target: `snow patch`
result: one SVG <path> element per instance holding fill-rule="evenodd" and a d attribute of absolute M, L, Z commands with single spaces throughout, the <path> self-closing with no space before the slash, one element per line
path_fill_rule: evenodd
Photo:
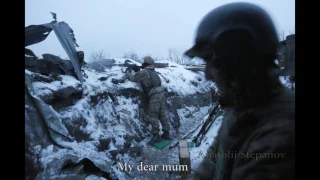
<path fill-rule="evenodd" d="M 108 158 L 104 152 L 97 152 L 96 147 L 97 143 L 96 145 L 94 142 L 89 141 L 87 142 L 83 142 L 79 143 L 75 142 L 63 142 L 62 145 L 69 148 L 70 149 L 62 149 L 58 148 L 54 151 L 53 145 L 51 145 L 41 151 L 41 160 L 42 164 L 46 166 L 46 165 L 50 163 L 53 159 L 65 156 L 67 154 L 75 156 L 79 158 L 80 159 L 87 158 L 99 164 L 110 163 L 111 159 Z"/>
<path fill-rule="evenodd" d="M 156 68 L 155 70 L 160 73 L 161 73 L 160 78 L 163 86 L 167 88 L 169 92 L 175 92 L 180 95 L 184 95 L 196 93 L 202 93 L 207 91 L 211 88 L 215 88 L 215 84 L 210 81 L 205 80 L 203 72 L 195 72 L 185 69 L 185 66 L 175 63 L 168 61 L 156 61 L 162 63 L 168 63 L 169 67 L 163 68 Z M 125 88 L 131 88 L 141 90 L 141 87 L 136 83 L 127 80 L 123 83 L 115 84 L 111 82 L 111 78 L 120 79 L 126 74 L 121 71 L 125 68 L 117 66 L 112 66 L 111 68 L 106 70 L 106 72 L 102 73 L 97 73 L 90 69 L 85 69 L 85 72 L 88 76 L 84 84 L 86 88 L 85 92 L 93 94 L 98 91 L 103 91 L 107 89 L 114 91 Z M 123 64 L 126 59 L 124 58 L 115 58 L 115 64 Z M 102 81 L 98 80 L 102 76 L 108 77 L 107 81 Z M 141 65 L 141 63 L 131 60 L 134 64 Z M 166 81 L 169 80 L 169 82 Z"/>
<path fill-rule="evenodd" d="M 190 70 L 185 69 L 185 66 L 174 63 L 173 62 L 163 61 L 163 63 L 168 63 L 170 67 L 166 68 L 156 68 L 156 71 L 160 72 L 165 78 L 169 80 L 169 83 L 166 82 L 162 76 L 160 76 L 160 79 L 162 79 L 162 85 L 167 88 L 169 92 L 175 92 L 180 95 L 184 95 L 196 93 L 202 93 L 206 92 L 210 90 L 210 88 L 214 88 L 215 84 L 210 81 L 205 80 L 205 79 L 202 73 L 190 71 Z"/>
<path fill-rule="evenodd" d="M 25 74 L 32 75 L 34 73 L 30 71 L 28 71 L 30 70 L 25 69 Z"/>
<path fill-rule="evenodd" d="M 94 175 L 90 175 L 86 177 L 85 180 L 107 180 L 105 178 L 96 176 Z"/>
<path fill-rule="evenodd" d="M 62 80 L 60 81 L 54 81 L 50 83 L 42 82 L 37 81 L 32 83 L 34 89 L 38 96 L 39 95 L 45 95 L 52 94 L 52 91 L 56 91 L 60 89 L 67 88 L 67 87 L 80 88 L 82 83 L 72 76 L 64 75 L 62 75 L 58 76 L 62 78 Z"/>
<path fill-rule="evenodd" d="M 286 84 L 287 82 L 284 76 L 279 76 L 279 79 L 282 84 Z"/>
<path fill-rule="evenodd" d="M 206 63 L 203 59 L 198 57 L 195 57 L 191 59 L 190 64 L 195 65 L 199 65 L 206 64 Z"/>

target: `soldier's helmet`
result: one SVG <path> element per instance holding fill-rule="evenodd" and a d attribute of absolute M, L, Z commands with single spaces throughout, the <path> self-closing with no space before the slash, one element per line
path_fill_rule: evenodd
<path fill-rule="evenodd" d="M 148 56 L 144 57 L 144 63 L 145 63 L 149 65 L 154 65 L 154 61 L 153 58 L 149 57 L 151 56 Z"/>
<path fill-rule="evenodd" d="M 248 36 L 244 37 L 250 37 L 250 41 L 254 50 L 261 54 L 276 56 L 278 42 L 278 36 L 273 21 L 267 12 L 259 6 L 250 3 L 239 2 L 235 3 L 229 3 L 218 7 L 209 12 L 202 20 L 199 25 L 196 33 L 195 44 L 192 48 L 185 52 L 186 55 L 192 58 L 197 56 L 202 57 L 198 55 L 203 49 L 203 44 L 208 44 L 212 45 L 213 49 L 217 49 L 223 51 L 228 51 L 223 54 L 230 54 L 232 48 L 237 49 L 241 49 L 243 46 L 243 41 L 247 41 L 248 38 L 244 38 L 243 33 L 244 31 Z M 241 31 L 242 33 L 236 33 Z"/>

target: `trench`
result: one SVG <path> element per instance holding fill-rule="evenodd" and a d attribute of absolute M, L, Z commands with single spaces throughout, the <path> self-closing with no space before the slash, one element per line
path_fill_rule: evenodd
<path fill-rule="evenodd" d="M 132 158 L 122 159 L 122 164 L 126 163 L 131 164 L 135 167 L 130 173 L 125 172 L 127 179 L 154 179 L 155 176 L 158 179 L 179 179 L 182 171 L 175 168 L 179 168 L 179 152 L 178 147 L 173 148 L 169 150 L 169 146 L 188 132 L 196 127 L 207 113 L 212 106 L 213 103 L 215 103 L 215 97 L 212 97 L 211 92 L 210 92 L 200 94 L 200 93 L 183 96 L 180 96 L 174 93 L 167 93 L 167 105 L 171 105 L 168 111 L 168 116 L 173 116 L 170 118 L 171 124 L 171 134 L 173 138 L 170 145 L 167 146 L 160 150 L 146 144 L 144 146 L 139 158 Z M 171 118 L 178 115 L 180 117 L 176 117 L 179 121 L 180 126 L 174 128 L 174 120 Z M 146 101 L 142 101 L 140 107 L 146 110 L 147 106 Z M 138 166 L 142 164 L 146 169 L 139 170 Z M 151 137 L 152 136 L 148 136 L 148 138 L 144 139 L 144 142 L 148 142 Z M 172 167 L 172 169 L 164 169 L 161 167 L 167 167 L 165 166 Z M 188 111 L 188 109 L 193 109 L 184 115 L 183 111 Z M 155 166 L 158 166 L 158 170 L 154 170 Z M 143 99 L 143 96 L 138 98 Z M 120 156 L 125 157 L 125 154 Z M 173 113 L 176 111 L 176 114 Z M 161 124 L 160 127 L 161 130 Z"/>

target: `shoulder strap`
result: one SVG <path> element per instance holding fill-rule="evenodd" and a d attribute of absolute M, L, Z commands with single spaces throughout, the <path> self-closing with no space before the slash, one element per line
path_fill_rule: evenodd
<path fill-rule="evenodd" d="M 146 69 L 149 74 L 149 75 L 151 78 L 152 83 L 152 87 L 156 87 L 161 86 L 161 80 L 157 73 L 153 70 L 149 69 Z"/>

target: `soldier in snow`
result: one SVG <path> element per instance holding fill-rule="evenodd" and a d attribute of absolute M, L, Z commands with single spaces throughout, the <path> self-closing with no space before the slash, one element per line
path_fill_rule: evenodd
<path fill-rule="evenodd" d="M 142 65 L 142 69 L 136 73 L 132 75 L 128 70 L 126 73 L 129 80 L 135 82 L 139 82 L 144 92 L 148 97 L 149 100 L 147 118 L 152 126 L 152 132 L 153 136 L 151 140 L 147 144 L 152 145 L 158 142 L 162 139 L 171 139 L 170 134 L 170 126 L 169 121 L 166 115 L 166 111 L 165 96 L 166 90 L 162 85 L 161 87 L 161 82 L 160 78 L 158 74 L 155 70 L 154 61 L 150 56 L 146 56 Z M 163 133 L 160 138 L 159 131 L 160 131 L 159 126 L 159 120 L 161 121 Z"/>

